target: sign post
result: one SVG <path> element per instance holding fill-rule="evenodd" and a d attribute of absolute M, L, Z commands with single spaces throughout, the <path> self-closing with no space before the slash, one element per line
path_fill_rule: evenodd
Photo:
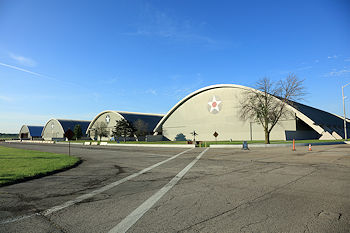
<path fill-rule="evenodd" d="M 70 155 L 70 140 L 73 138 L 74 134 L 72 130 L 68 129 L 65 133 L 64 136 L 68 139 L 69 151 L 69 157 Z"/>
<path fill-rule="evenodd" d="M 217 142 L 217 138 L 219 134 L 215 131 L 213 135 L 215 138 L 216 144 Z"/>
<path fill-rule="evenodd" d="M 196 143 L 195 137 L 196 135 L 197 137 L 198 133 L 196 133 L 195 129 L 192 133 L 191 131 L 191 135 L 193 135 L 194 137 L 194 143 Z"/>

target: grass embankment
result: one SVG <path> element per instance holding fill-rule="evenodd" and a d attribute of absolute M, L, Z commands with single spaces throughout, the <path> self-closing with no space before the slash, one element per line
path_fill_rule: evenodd
<path fill-rule="evenodd" d="M 35 177 L 40 177 L 51 173 L 58 170 L 62 170 L 66 168 L 70 167 L 76 164 L 80 161 L 78 157 L 69 156 L 65 154 L 59 154 L 29 150 L 11 148 L 0 146 L 0 186 L 7 184 L 14 183 Z"/>

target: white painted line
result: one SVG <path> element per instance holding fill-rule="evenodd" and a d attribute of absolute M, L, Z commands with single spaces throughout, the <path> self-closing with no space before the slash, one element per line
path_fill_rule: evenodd
<path fill-rule="evenodd" d="M 29 215 L 25 216 L 21 216 L 16 218 L 4 220 L 5 221 L 0 222 L 0 224 L 4 224 L 18 221 L 24 219 L 32 217 L 38 215 L 42 215 L 46 216 L 50 214 L 58 211 L 75 204 L 85 200 L 105 191 L 106 191 L 117 186 L 118 185 L 123 183 L 144 173 L 165 163 L 170 161 L 187 152 L 193 149 L 194 148 L 191 148 L 175 155 L 167 159 L 157 163 L 140 171 L 126 177 L 122 179 L 102 187 L 89 193 L 80 196 L 75 199 L 53 207 L 42 212 Z"/>
<path fill-rule="evenodd" d="M 125 218 L 116 226 L 109 231 L 109 233 L 124 233 L 138 221 L 155 203 L 162 197 L 174 186 L 175 186 L 178 181 L 190 170 L 209 148 L 207 148 L 203 151 L 190 163 L 181 171 L 168 183 L 164 186 L 157 192 L 148 199 L 130 214 Z"/>
<path fill-rule="evenodd" d="M 56 212 L 60 210 L 75 204 L 85 200 L 91 198 L 96 195 L 106 191 L 116 186 L 125 182 L 142 174 L 165 163 L 172 160 L 185 153 L 193 149 L 194 148 L 191 148 L 175 155 L 167 159 L 157 163 L 140 171 L 126 177 L 122 179 L 109 184 L 91 192 L 78 197 L 74 200 L 68 201 L 60 205 L 52 207 L 52 208 L 46 210 L 42 213 L 45 217 L 46 216 L 54 212 Z"/>
<path fill-rule="evenodd" d="M 242 148 L 242 144 L 235 145 L 234 143 L 234 145 L 218 144 L 212 144 L 208 147 L 213 148 Z M 251 146 L 251 144 L 248 145 Z"/>
<path fill-rule="evenodd" d="M 15 222 L 29 218 L 34 216 L 41 215 L 38 213 L 34 213 L 34 214 L 23 216 L 18 217 L 11 219 L 5 220 L 0 222 L 1 225 L 9 223 Z"/>

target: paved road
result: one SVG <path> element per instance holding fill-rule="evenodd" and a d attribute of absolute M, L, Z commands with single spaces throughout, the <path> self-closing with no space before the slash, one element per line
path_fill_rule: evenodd
<path fill-rule="evenodd" d="M 71 149 L 73 154 L 82 158 L 84 162 L 76 168 L 50 176 L 18 184 L 0 188 L 0 232 L 115 232 L 128 230 L 128 232 L 350 232 L 350 146 L 346 145 L 314 146 L 311 153 L 298 146 L 294 153 L 288 148 L 258 148 L 247 151 L 236 149 L 212 149 L 196 148 L 191 150 L 159 148 L 136 148 L 89 147 L 75 146 Z M 11 144 L 12 147 L 33 149 L 52 152 L 67 152 L 67 147 L 63 145 L 37 145 Z"/>

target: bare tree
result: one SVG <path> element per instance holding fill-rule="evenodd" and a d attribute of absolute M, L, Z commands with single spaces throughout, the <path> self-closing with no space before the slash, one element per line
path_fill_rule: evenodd
<path fill-rule="evenodd" d="M 243 120 L 252 120 L 258 122 L 263 126 L 265 134 L 265 143 L 270 144 L 270 133 L 279 120 L 288 118 L 291 113 L 286 106 L 289 105 L 293 105 L 293 101 L 302 99 L 305 94 L 305 89 L 303 85 L 303 80 L 299 80 L 294 74 L 290 74 L 285 80 L 281 80 L 277 82 L 273 82 L 268 78 L 263 78 L 257 82 L 254 89 L 246 89 L 240 101 L 241 108 L 240 117 Z"/>
<path fill-rule="evenodd" d="M 107 124 L 104 122 L 97 122 L 95 125 L 95 135 L 97 135 L 98 136 L 100 141 L 101 141 L 102 137 L 107 137 L 109 133 L 109 132 L 107 128 Z"/>

